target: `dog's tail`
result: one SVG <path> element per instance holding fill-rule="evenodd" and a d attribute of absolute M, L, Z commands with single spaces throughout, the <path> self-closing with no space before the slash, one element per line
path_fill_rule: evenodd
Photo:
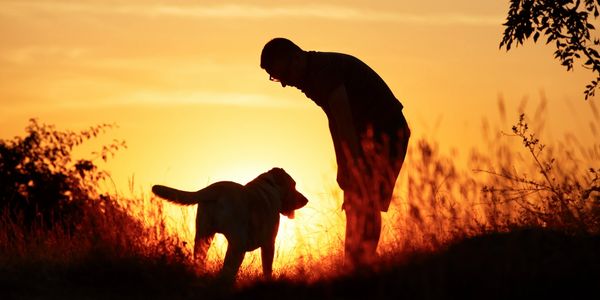
<path fill-rule="evenodd" d="M 193 192 L 183 191 L 161 185 L 154 185 L 152 188 L 152 192 L 156 195 L 161 198 L 177 204 L 186 205 L 193 205 L 199 203 L 201 199 L 199 192 Z"/>

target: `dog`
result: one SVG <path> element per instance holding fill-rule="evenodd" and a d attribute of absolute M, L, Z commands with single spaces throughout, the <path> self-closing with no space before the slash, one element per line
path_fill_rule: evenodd
<path fill-rule="evenodd" d="M 161 198 L 174 203 L 184 205 L 192 205 L 197 204 L 196 229 L 194 245 L 194 258 L 203 265 L 214 235 L 219 232 L 226 237 L 228 244 L 223 265 L 220 272 L 220 278 L 230 281 L 234 280 L 246 253 L 260 247 L 263 275 L 267 278 L 271 278 L 275 247 L 275 241 L 278 230 L 281 213 L 293 220 L 295 210 L 302 208 L 308 203 L 308 199 L 296 190 L 296 184 L 292 177 L 281 168 L 273 168 L 244 185 L 229 181 L 222 181 L 214 183 L 203 189 L 193 192 L 182 191 L 161 185 L 153 185 L 152 192 Z"/>

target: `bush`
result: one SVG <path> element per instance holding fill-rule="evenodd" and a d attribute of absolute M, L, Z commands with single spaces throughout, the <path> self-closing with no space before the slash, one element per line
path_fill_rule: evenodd
<path fill-rule="evenodd" d="M 103 124 L 78 132 L 57 130 L 54 126 L 42 124 L 35 119 L 31 119 L 26 129 L 26 134 L 25 138 L 17 137 L 11 140 L 0 140 L 0 213 L 20 220 L 27 226 L 37 225 L 46 226 L 51 226 L 59 221 L 65 224 L 73 224 L 76 218 L 80 217 L 83 207 L 90 204 L 91 199 L 98 196 L 97 182 L 105 177 L 106 173 L 99 170 L 92 159 L 84 159 L 73 161 L 72 152 L 75 147 L 114 127 L 114 125 Z M 106 146 L 96 155 L 105 161 L 108 156 L 121 148 L 125 147 L 125 143 L 116 140 L 110 145 Z"/>

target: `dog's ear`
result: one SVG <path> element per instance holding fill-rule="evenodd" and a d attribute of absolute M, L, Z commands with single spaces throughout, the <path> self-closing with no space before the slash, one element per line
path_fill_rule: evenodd
<path fill-rule="evenodd" d="M 284 169 L 280 168 L 274 168 L 269 171 L 269 172 L 277 185 L 283 187 L 288 188 L 291 186 L 293 189 L 295 186 L 295 182 L 293 179 Z"/>
<path fill-rule="evenodd" d="M 295 216 L 295 210 L 300 208 L 306 205 L 308 201 L 303 195 L 296 190 L 296 183 L 292 177 L 282 168 L 273 168 L 268 172 L 272 175 L 273 179 L 277 185 L 284 189 L 284 193 L 281 199 L 282 203 L 282 208 L 281 213 L 290 219 L 293 219 Z"/>
<path fill-rule="evenodd" d="M 295 190 L 290 192 L 282 204 L 282 209 L 281 213 L 290 219 L 294 219 L 295 215 L 295 210 L 299 209 L 303 207 L 308 203 L 308 199 L 298 191 Z"/>

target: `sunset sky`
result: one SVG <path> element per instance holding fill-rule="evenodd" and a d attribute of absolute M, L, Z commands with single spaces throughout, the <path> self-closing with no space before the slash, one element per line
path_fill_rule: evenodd
<path fill-rule="evenodd" d="M 259 56 L 263 45 L 273 37 L 287 37 L 306 50 L 343 52 L 359 57 L 381 75 L 405 107 L 404 112 L 413 132 L 413 141 L 423 137 L 439 142 L 442 149 L 456 148 L 462 154 L 478 143 L 482 119 L 498 124 L 498 98 L 504 99 L 509 122 L 517 119 L 519 106 L 527 102 L 525 111 L 534 111 L 542 95 L 547 98 L 547 133 L 558 138 L 565 132 L 589 133 L 590 101 L 583 101 L 583 89 L 593 75 L 576 64 L 574 72 L 567 72 L 553 57 L 553 47 L 530 43 L 507 52 L 498 48 L 509 1 L 438 0 L 424 1 L 309 1 L 302 1 L 96 0 L 66 1 L 0 0 L 0 138 L 7 139 L 22 134 L 30 117 L 63 129 L 82 129 L 100 123 L 117 123 L 119 128 L 107 133 L 99 144 L 110 142 L 114 138 L 126 140 L 128 147 L 104 165 L 110 170 L 118 192 L 125 192 L 132 178 L 137 192 L 149 193 L 151 184 L 160 183 L 184 189 L 196 189 L 218 180 L 231 180 L 243 183 L 275 166 L 284 168 L 297 180 L 299 189 L 316 202 L 335 187 L 335 160 L 325 117 L 322 111 L 295 88 L 284 88 L 268 80 L 268 76 L 259 66 Z"/>

